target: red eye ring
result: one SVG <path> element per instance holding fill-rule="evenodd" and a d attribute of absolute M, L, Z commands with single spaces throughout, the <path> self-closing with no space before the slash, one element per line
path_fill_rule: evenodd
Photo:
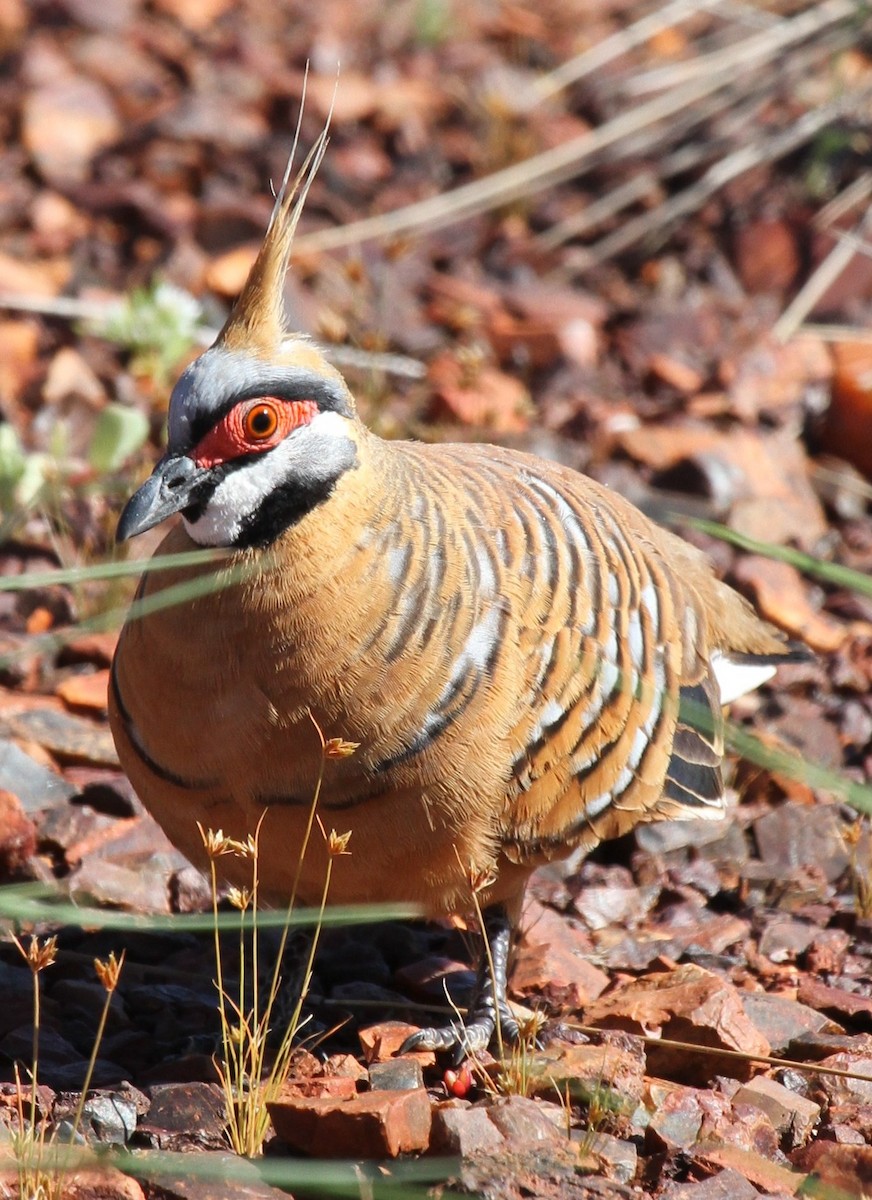
<path fill-rule="evenodd" d="M 275 405 L 264 401 L 259 401 L 246 412 L 242 424 L 245 437 L 250 441 L 257 442 L 267 440 L 275 434 L 279 424 L 279 414 Z"/>

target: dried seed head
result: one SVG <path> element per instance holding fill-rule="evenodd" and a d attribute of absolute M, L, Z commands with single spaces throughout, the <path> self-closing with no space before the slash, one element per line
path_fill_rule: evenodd
<path fill-rule="evenodd" d="M 491 867 L 477 868 L 474 864 L 470 863 L 469 870 L 469 884 L 474 895 L 477 895 L 486 890 L 494 884 L 496 880 L 496 875 Z"/>
<path fill-rule="evenodd" d="M 249 888 L 245 888 L 231 887 L 227 893 L 227 899 L 230 905 L 242 912 L 246 912 L 252 900 L 252 894 Z"/>
<path fill-rule="evenodd" d="M 324 743 L 324 757 L 330 759 L 339 759 L 349 757 L 354 754 L 361 744 L 357 742 L 347 741 L 339 737 L 335 737 L 326 740 Z"/>
<path fill-rule="evenodd" d="M 256 859 L 258 852 L 257 840 L 249 834 L 244 841 L 233 840 L 233 852 L 239 857 L 246 859 Z"/>
<path fill-rule="evenodd" d="M 121 952 L 120 958 L 116 959 L 115 952 L 111 951 L 107 960 L 94 959 L 94 968 L 100 982 L 108 993 L 113 993 L 117 987 L 125 956 L 125 951 Z"/>
<path fill-rule="evenodd" d="M 13 940 L 34 975 L 38 973 L 55 962 L 57 949 L 57 937 L 53 936 L 42 940 L 32 935 L 29 944 L 26 949 L 14 934 Z"/>
<path fill-rule="evenodd" d="M 849 847 L 856 847 L 861 839 L 863 832 L 863 817 L 857 819 L 854 823 L 842 831 L 842 838 Z"/>
<path fill-rule="evenodd" d="M 234 841 L 220 830 L 205 829 L 201 822 L 196 822 L 207 854 L 210 859 L 234 852 Z"/>
<path fill-rule="evenodd" d="M 351 852 L 347 849 L 352 833 L 350 830 L 342 834 L 338 834 L 335 829 L 332 829 L 327 837 L 327 844 L 328 852 L 331 857 L 349 854 Z"/>
<path fill-rule="evenodd" d="M 518 1028 L 520 1036 L 522 1042 L 534 1043 L 542 1030 L 546 1022 L 546 1018 L 543 1012 L 535 1010 L 520 1018 L 518 1022 Z"/>

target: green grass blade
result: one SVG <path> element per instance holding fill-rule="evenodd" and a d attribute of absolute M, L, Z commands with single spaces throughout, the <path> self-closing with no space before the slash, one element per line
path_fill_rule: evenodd
<path fill-rule="evenodd" d="M 748 552 L 753 553 L 792 565 L 802 572 L 834 586 L 846 588 L 864 596 L 872 597 L 872 577 L 840 564 L 823 561 L 794 548 L 760 542 L 720 524 L 703 518 L 675 517 L 677 523 L 684 523 Z"/>
<path fill-rule="evenodd" d="M 125 931 L 210 932 L 215 928 L 213 912 L 178 914 L 142 914 L 73 903 L 54 890 L 42 884 L 9 885 L 0 888 L 0 919 L 18 923 L 41 923 Z M 420 907 L 413 904 L 362 904 L 329 907 L 322 920 L 325 925 L 348 925 L 374 923 L 387 920 L 413 919 L 422 915 Z M 258 911 L 258 926 L 283 927 L 288 920 L 286 909 Z M 300 908 L 291 914 L 289 924 L 300 927 L 314 925 L 319 921 L 319 908 Z M 219 928 L 239 930 L 240 914 L 235 912 L 218 913 Z M 250 927 L 250 917 L 244 923 Z"/>

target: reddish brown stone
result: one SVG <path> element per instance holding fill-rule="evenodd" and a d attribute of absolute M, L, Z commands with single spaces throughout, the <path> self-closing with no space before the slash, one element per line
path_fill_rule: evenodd
<path fill-rule="evenodd" d="M 645 1063 L 641 1042 L 638 1052 L 605 1042 L 599 1045 L 549 1046 L 547 1050 L 533 1054 L 528 1065 L 529 1091 L 531 1095 L 563 1099 L 567 1089 L 574 1099 L 588 1104 L 594 1098 L 615 1117 L 628 1116 L 637 1106 L 642 1095 Z"/>
<path fill-rule="evenodd" d="M 830 1033 L 842 1032 L 839 1026 L 817 1011 L 788 997 L 762 992 L 741 992 L 740 996 L 744 1010 L 749 1019 L 770 1044 L 771 1052 L 776 1055 L 783 1055 L 791 1043 L 807 1034 Z"/>
<path fill-rule="evenodd" d="M 714 1140 L 707 1142 L 702 1142 L 687 1152 L 694 1162 L 709 1167 L 730 1168 L 767 1193 L 795 1195 L 804 1183 L 806 1176 L 774 1162 L 758 1153 L 732 1145 L 721 1144 Z"/>
<path fill-rule="evenodd" d="M 431 1125 L 431 1109 L 429 1097 L 422 1088 L 404 1091 L 375 1091 L 358 1095 L 346 1101 L 329 1098 L 279 1101 L 267 1105 L 278 1137 L 288 1145 L 315 1157 L 332 1158 L 374 1158 L 395 1157 L 399 1154 L 426 1150 L 429 1144 Z"/>
<path fill-rule="evenodd" d="M 590 937 L 550 910 L 532 901 L 525 908 L 525 927 L 519 943 L 510 982 L 512 995 L 524 996 L 530 994 L 542 997 L 556 1008 L 578 1009 L 586 1006 L 602 994 L 610 981 L 607 974 L 589 962 L 587 955 L 593 950 Z"/>
<path fill-rule="evenodd" d="M 850 936 L 845 930 L 835 928 L 817 930 L 804 956 L 804 966 L 813 975 L 838 975 L 842 971 L 846 954 L 851 942 Z"/>
<path fill-rule="evenodd" d="M 861 1197 L 867 1195 L 872 1185 L 872 1145 L 841 1145 L 819 1141 L 807 1147 L 802 1157 L 803 1168 L 814 1173 L 820 1182 L 822 1195 L 829 1195 L 830 1191 L 844 1197 Z"/>
<path fill-rule="evenodd" d="M 107 1166 L 91 1170 L 79 1171 L 64 1179 L 62 1193 L 63 1200 L 144 1200 L 145 1193 L 137 1181 L 119 1170 Z"/>
<path fill-rule="evenodd" d="M 799 269 L 800 263 L 795 232 L 781 219 L 764 217 L 740 227 L 736 234 L 735 251 L 737 269 L 747 291 L 754 293 L 782 292 L 790 287 Z"/>
<path fill-rule="evenodd" d="M 630 1183 L 635 1176 L 638 1163 L 638 1155 L 635 1145 L 631 1142 L 620 1139 L 610 1134 L 588 1130 L 573 1131 L 572 1140 L 579 1144 L 579 1170 L 585 1173 L 590 1172 L 621 1183 Z"/>
<path fill-rule="evenodd" d="M 357 1086 L 355 1080 L 346 1076 L 335 1076 L 318 1075 L 314 1076 L 290 1076 L 284 1081 L 277 1103 L 296 1099 L 327 1098 L 337 1100 L 348 1100 L 357 1095 Z"/>
<path fill-rule="evenodd" d="M 737 1091 L 733 1098 L 734 1105 L 745 1104 L 761 1109 L 768 1117 L 777 1133 L 792 1147 L 803 1145 L 809 1139 L 820 1116 L 821 1106 L 792 1091 L 767 1076 L 757 1076 Z"/>
<path fill-rule="evenodd" d="M 106 712 L 108 701 L 109 669 L 104 669 L 88 675 L 76 675 L 63 680 L 56 689 L 56 693 L 69 708 L 101 712 Z"/>
<path fill-rule="evenodd" d="M 24 811 L 19 800 L 12 792 L 0 790 L 0 879 L 12 877 L 19 873 L 26 862 L 36 851 L 36 828 Z"/>
<path fill-rule="evenodd" d="M 466 1101 L 453 1099 L 434 1106 L 431 1145 L 432 1152 L 468 1157 L 479 1152 L 504 1145 L 506 1139 L 490 1119 L 487 1110 L 481 1107 L 471 1107 Z"/>
<path fill-rule="evenodd" d="M 514 1145 L 523 1142 L 550 1141 L 556 1136 L 566 1137 L 566 1113 L 558 1104 L 536 1100 L 520 1095 L 509 1095 L 496 1098 L 487 1105 L 488 1117 L 498 1130 Z"/>
<path fill-rule="evenodd" d="M 710 1091 L 656 1081 L 651 1081 L 648 1086 L 647 1106 L 654 1109 L 646 1133 L 646 1140 L 656 1152 L 666 1151 L 671 1153 L 689 1148 L 699 1140 L 704 1118 L 707 1113 L 723 1116 L 729 1114 L 730 1104 L 726 1097 Z"/>
<path fill-rule="evenodd" d="M 333 1054 L 324 1062 L 324 1075 L 350 1078 L 356 1081 L 365 1079 L 367 1075 L 366 1069 L 353 1054 Z"/>
<path fill-rule="evenodd" d="M 849 1021 L 856 1026 L 868 1029 L 872 1028 L 872 997 L 860 995 L 850 992 L 838 987 L 828 985 L 810 976 L 806 976 L 801 980 L 798 992 L 798 1000 L 817 1010 Z"/>
<path fill-rule="evenodd" d="M 727 1168 L 703 1181 L 682 1183 L 668 1183 L 661 1193 L 661 1200 L 757 1200 L 759 1193 L 753 1185 L 736 1171 Z"/>
<path fill-rule="evenodd" d="M 648 1043 L 648 1058 L 651 1072 L 689 1082 L 704 1082 L 718 1073 L 747 1078 L 752 1067 L 738 1059 L 719 1058 L 714 1049 L 723 1048 L 764 1056 L 769 1055 L 769 1044 L 745 1015 L 739 994 L 733 986 L 715 974 L 693 964 L 687 964 L 674 971 L 647 975 L 620 986 L 587 1008 L 585 1016 L 588 1024 L 648 1034 L 659 1031 L 663 1038 L 699 1044 L 700 1054 Z"/>
<path fill-rule="evenodd" d="M 386 1061 L 394 1056 L 408 1037 L 418 1031 L 418 1027 L 397 1021 L 388 1021 L 359 1030 L 358 1035 L 367 1064 Z M 435 1053 L 431 1051 L 414 1051 L 414 1057 L 421 1063 L 422 1067 L 434 1065 L 436 1061 Z"/>

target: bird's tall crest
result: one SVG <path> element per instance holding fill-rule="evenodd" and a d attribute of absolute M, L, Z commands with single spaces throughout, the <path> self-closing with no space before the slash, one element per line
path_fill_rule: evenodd
<path fill-rule="evenodd" d="M 332 108 L 322 131 L 296 175 L 292 177 L 293 164 L 299 140 L 303 106 L 302 102 L 292 148 L 278 192 L 264 239 L 241 292 L 215 343 L 233 350 L 243 350 L 265 357 L 275 355 L 288 334 L 283 299 L 283 286 L 295 233 L 310 189 L 326 151 Z"/>

